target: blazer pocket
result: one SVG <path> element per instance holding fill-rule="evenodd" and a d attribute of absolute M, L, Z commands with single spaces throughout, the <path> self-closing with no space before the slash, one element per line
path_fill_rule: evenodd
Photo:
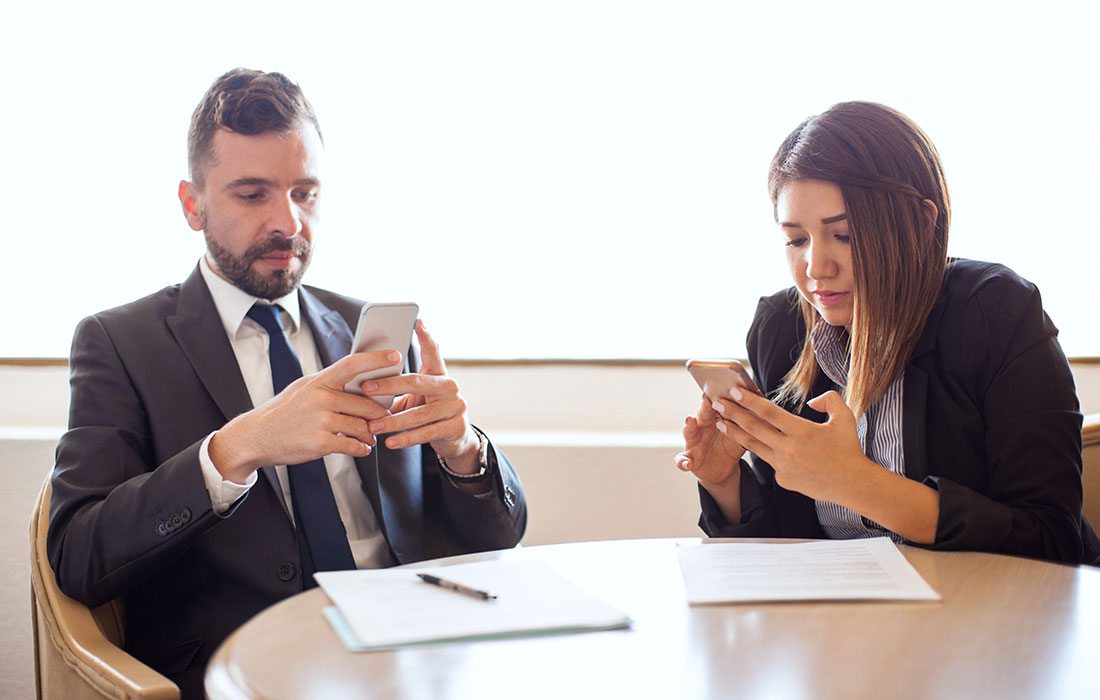
<path fill-rule="evenodd" d="M 199 637 L 172 646 L 145 656 L 143 660 L 145 663 L 164 675 L 171 676 L 181 673 L 189 667 L 203 644 L 203 638 Z"/>

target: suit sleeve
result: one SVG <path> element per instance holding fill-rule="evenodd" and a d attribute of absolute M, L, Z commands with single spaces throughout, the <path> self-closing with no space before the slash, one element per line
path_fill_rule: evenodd
<path fill-rule="evenodd" d="M 1081 561 L 1081 419 L 1071 370 L 1056 338 L 1057 330 L 1043 310 L 1038 289 L 1022 280 L 1005 276 L 975 291 L 965 308 L 961 328 L 969 329 L 959 336 L 967 374 L 977 378 L 975 392 L 986 428 L 983 438 L 988 461 L 988 486 L 981 492 L 942 476 L 930 476 L 926 483 L 938 490 L 940 507 L 935 548 L 986 551 L 1075 563 Z"/>
<path fill-rule="evenodd" d="M 105 327 L 96 316 L 83 320 L 75 333 L 70 362 L 71 394 L 69 428 L 59 441 L 52 478 L 51 514 L 46 550 L 62 591 L 89 607 L 101 604 L 118 597 L 176 560 L 192 541 L 233 511 L 220 517 L 214 513 L 198 462 L 202 439 L 159 464 L 154 463 L 145 408 Z"/>
<path fill-rule="evenodd" d="M 425 445 L 424 468 L 432 473 L 428 477 L 437 485 L 445 516 L 445 526 L 459 544 L 468 551 L 472 552 L 511 548 L 517 545 L 525 532 L 527 514 L 524 494 L 517 473 L 505 455 L 489 441 L 487 470 L 492 488 L 488 494 L 477 496 L 466 493 L 453 484 L 440 470 L 434 451 Z"/>
<path fill-rule="evenodd" d="M 527 517 L 525 498 L 519 476 L 503 452 L 494 445 L 485 433 L 475 426 L 474 429 L 488 441 L 487 458 L 487 470 L 492 488 L 488 494 L 477 496 L 469 494 L 457 487 L 441 470 L 436 453 L 427 444 L 422 447 L 421 461 L 425 492 L 426 513 L 435 518 L 465 551 L 474 552 L 511 548 L 517 545 L 525 532 Z M 420 365 L 419 349 L 414 344 L 409 351 L 409 370 L 416 372 Z"/>

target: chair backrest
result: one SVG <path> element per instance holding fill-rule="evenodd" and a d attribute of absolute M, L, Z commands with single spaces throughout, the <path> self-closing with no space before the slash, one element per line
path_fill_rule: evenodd
<path fill-rule="evenodd" d="M 40 493 L 30 524 L 31 575 L 36 688 L 38 698 L 77 700 L 109 698 L 179 700 L 179 688 L 167 678 L 120 649 L 124 629 L 121 604 L 117 601 L 92 610 L 61 593 L 46 555 L 46 537 L 49 519 L 50 483 L 47 479 Z"/>
<path fill-rule="evenodd" d="M 1100 413 L 1085 415 L 1082 434 L 1083 454 L 1083 483 L 1084 489 L 1083 512 L 1085 516 L 1094 529 L 1100 528 Z"/>

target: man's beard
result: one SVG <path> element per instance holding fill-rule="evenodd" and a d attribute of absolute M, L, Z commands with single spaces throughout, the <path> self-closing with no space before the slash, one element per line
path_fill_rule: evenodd
<path fill-rule="evenodd" d="M 249 247 L 241 256 L 237 257 L 216 242 L 208 232 L 204 231 L 207 247 L 221 274 L 235 286 L 250 295 L 269 300 L 276 300 L 289 294 L 297 288 L 305 271 L 308 267 L 311 257 L 311 246 L 309 242 L 299 237 L 289 238 L 273 237 Z M 300 265 L 297 270 L 287 269 L 274 269 L 268 277 L 256 271 L 251 267 L 255 261 L 271 252 L 292 251 L 300 259 Z"/>

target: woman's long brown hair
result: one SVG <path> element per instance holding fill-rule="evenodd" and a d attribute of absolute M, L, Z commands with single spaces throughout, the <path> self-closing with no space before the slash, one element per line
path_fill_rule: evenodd
<path fill-rule="evenodd" d="M 780 145 L 769 170 L 769 189 L 774 208 L 782 186 L 796 180 L 822 180 L 837 184 L 842 190 L 851 239 L 854 281 L 853 316 L 850 328 L 850 367 L 844 398 L 857 417 L 881 399 L 908 362 L 928 316 L 941 291 L 945 271 L 950 209 L 949 197 L 938 152 L 926 134 L 912 120 L 887 106 L 866 102 L 844 102 L 803 122 Z M 778 392 L 777 399 L 800 405 L 806 401 L 819 371 L 808 334 L 820 317 L 808 300 L 799 300 L 808 333 L 800 355 Z"/>

